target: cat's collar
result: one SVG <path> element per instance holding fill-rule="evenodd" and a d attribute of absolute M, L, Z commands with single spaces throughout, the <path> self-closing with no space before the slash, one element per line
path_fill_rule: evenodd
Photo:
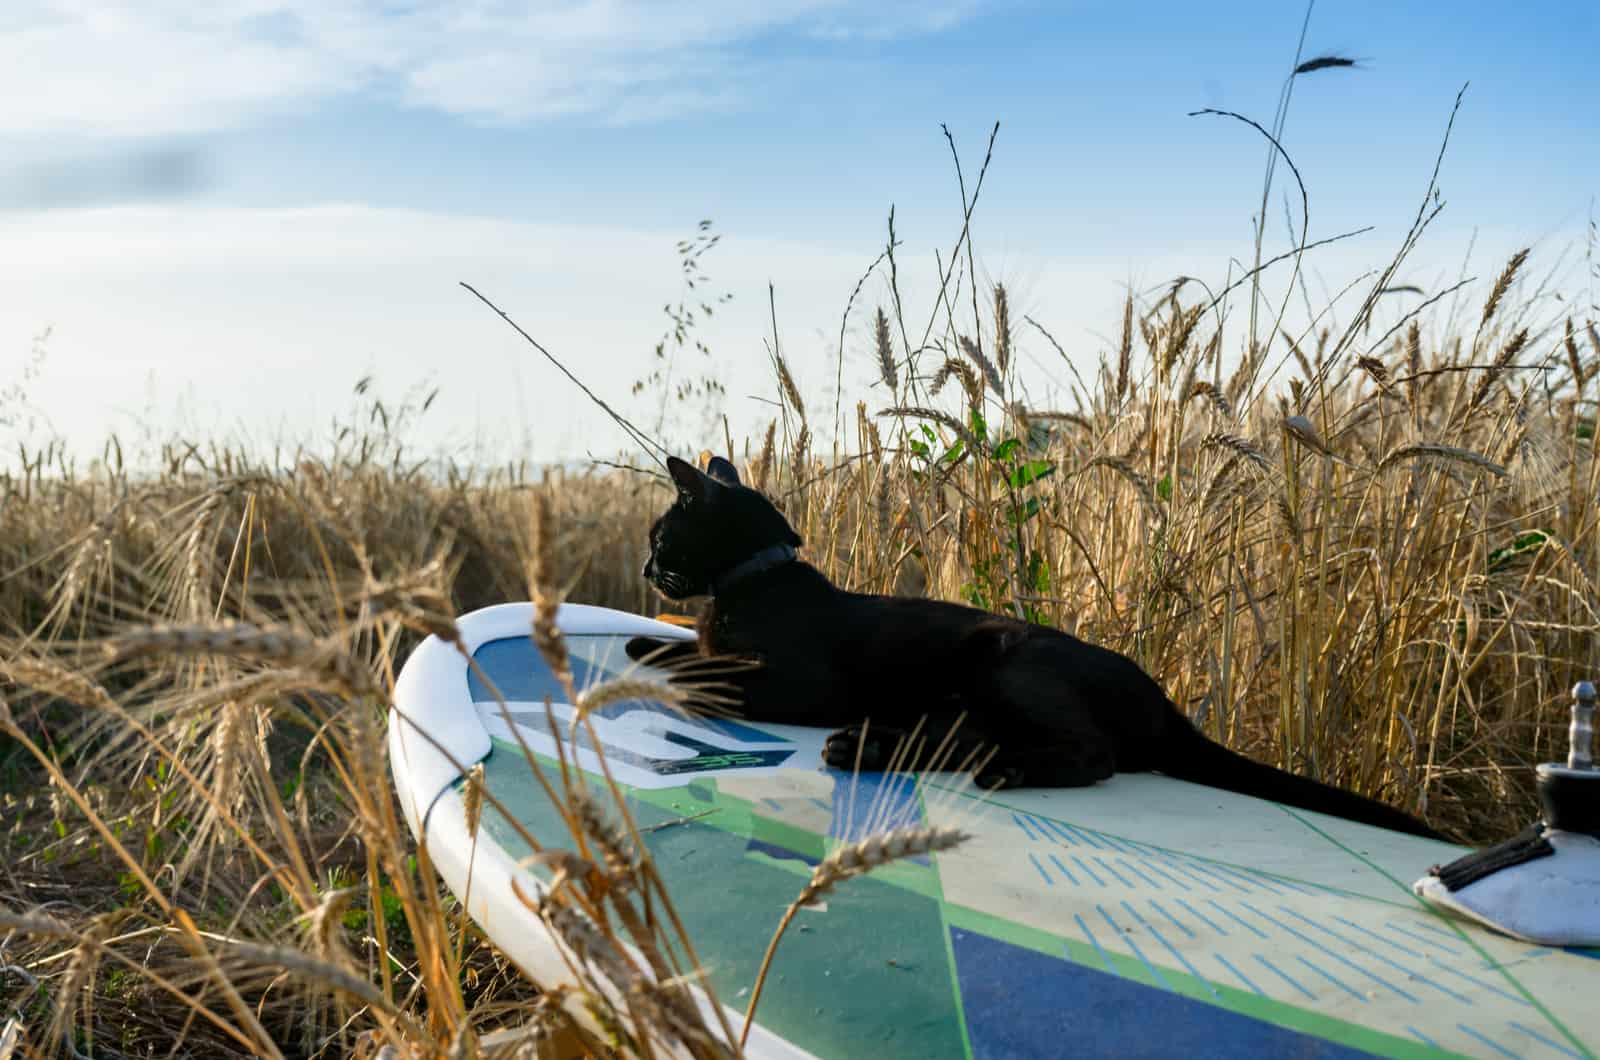
<path fill-rule="evenodd" d="M 797 551 L 793 546 L 786 544 L 777 544 L 761 550 L 712 580 L 714 592 L 720 595 L 747 578 L 793 561 L 797 558 Z"/>

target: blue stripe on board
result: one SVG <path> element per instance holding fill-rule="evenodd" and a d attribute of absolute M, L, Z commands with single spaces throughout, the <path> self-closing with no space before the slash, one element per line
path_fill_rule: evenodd
<path fill-rule="evenodd" d="M 1432 988 L 1460 1003 L 1471 1005 L 1473 1000 L 1449 988 L 1418 971 L 1406 967 L 1381 955 L 1362 948 L 1361 952 L 1370 958 L 1381 962 L 1414 980 Z"/>
<path fill-rule="evenodd" d="M 1050 837 L 1059 844 L 1071 846 L 1076 844 L 1072 834 L 1061 823 L 1048 818 L 1039 818 L 1036 823 L 1041 826 L 1041 830 L 1050 833 Z"/>
<path fill-rule="evenodd" d="M 1169 857 L 1159 852 L 1152 855 L 1164 864 L 1214 892 L 1222 894 L 1222 889 L 1210 881 L 1198 875 Z"/>
<path fill-rule="evenodd" d="M 1513 1060 L 1524 1060 L 1519 1054 L 1513 1052 L 1464 1023 L 1458 1023 L 1457 1027 L 1463 1032 L 1489 1048 Z"/>
<path fill-rule="evenodd" d="M 1122 938 L 1145 968 L 1152 978 L 1166 990 L 1173 991 L 1173 987 L 1157 967 L 1151 963 L 1130 933 L 1124 932 L 1103 906 L 1097 903 L 1095 908 L 1106 921 L 1116 935 Z"/>
<path fill-rule="evenodd" d="M 1202 984 L 1211 995 L 1215 999 L 1220 1003 L 1221 999 L 1219 994 L 1209 980 L 1202 976 L 1186 957 L 1167 940 L 1155 925 L 1148 925 L 1147 929 L 1195 979 Z"/>
<path fill-rule="evenodd" d="M 1268 876 L 1262 873 L 1261 878 L 1269 879 L 1275 884 L 1286 887 L 1292 891 L 1309 896 L 1319 896 L 1324 894 L 1333 893 L 1331 889 L 1305 883 L 1301 881 L 1278 875 Z"/>
<path fill-rule="evenodd" d="M 1458 942 L 1459 938 L 1455 933 L 1427 922 L 1418 922 L 1415 926 L 1420 929 L 1441 937 L 1446 940 Z"/>
<path fill-rule="evenodd" d="M 1073 832 L 1085 841 L 1088 845 L 1097 850 L 1103 850 L 1112 849 L 1109 843 L 1107 843 L 1100 837 L 1091 831 L 1074 827 Z"/>
<path fill-rule="evenodd" d="M 1287 973 L 1280 969 L 1263 955 L 1258 953 L 1253 955 L 1255 960 L 1301 993 L 1308 999 L 1315 1002 L 1318 998 Z"/>
<path fill-rule="evenodd" d="M 1038 841 L 1040 837 L 1034 832 L 1034 827 L 1027 818 L 1017 813 L 1013 812 L 1011 815 L 1012 819 L 1023 832 L 1030 841 Z"/>
<path fill-rule="evenodd" d="M 1433 958 L 1429 958 L 1431 964 L 1443 971 L 1468 981 L 1481 988 L 1525 1007 L 1533 1007 L 1531 1003 L 1524 997 L 1501 988 L 1493 983 L 1477 978 L 1443 963 Z"/>
<path fill-rule="evenodd" d="M 1193 939 L 1197 937 L 1189 927 L 1178 920 L 1164 907 L 1157 901 L 1153 899 L 1149 899 L 1149 904 L 1170 922 L 1174 926 L 1185 933 L 1189 938 Z"/>
<path fill-rule="evenodd" d="M 1409 956 L 1421 958 L 1422 954 L 1412 949 L 1376 933 L 1369 929 L 1346 918 L 1336 915 L 1331 918 L 1378 941 L 1397 949 Z"/>
<path fill-rule="evenodd" d="M 1424 1044 L 1433 1049 L 1443 1051 L 1437 1042 L 1412 1025 L 1406 1025 L 1405 1029 L 1412 1035 Z"/>
<path fill-rule="evenodd" d="M 1279 906 L 1281 911 L 1320 931 L 1324 932 L 1351 949 L 1390 967 L 1411 979 L 1422 983 L 1464 1004 L 1472 1004 L 1471 1000 L 1463 995 L 1431 979 L 1419 971 L 1403 965 L 1358 943 L 1353 942 L 1329 928 L 1312 920 L 1287 906 Z"/>
<path fill-rule="evenodd" d="M 1099 956 L 1108 973 L 1117 974 L 1105 951 L 1081 914 L 1075 914 L 1076 922 Z"/>
<path fill-rule="evenodd" d="M 1033 853 L 1029 852 L 1028 857 L 1046 884 L 1053 886 L 1054 882 L 1044 867 Z"/>
<path fill-rule="evenodd" d="M 1288 933 L 1298 938 L 1324 955 L 1344 965 L 1353 971 L 1378 983 L 1395 994 L 1413 1003 L 1420 1003 L 1419 999 L 1405 990 L 1395 986 L 1375 973 L 1356 964 L 1341 954 L 1329 949 L 1321 943 L 1295 928 L 1276 919 L 1246 902 L 1240 903 L 1247 909 Z"/>
<path fill-rule="evenodd" d="M 1190 867 L 1195 871 L 1217 880 L 1245 894 L 1253 893 L 1250 888 L 1225 875 L 1218 873 L 1213 866 L 1200 862 L 1191 862 Z"/>
<path fill-rule="evenodd" d="M 1243 880 L 1244 884 L 1264 889 L 1275 895 L 1279 893 L 1278 889 L 1271 880 L 1258 874 L 1241 872 L 1230 867 L 1215 863 L 1211 863 L 1208 868 L 1212 871 L 1222 875 L 1224 879 L 1237 878 Z"/>
<path fill-rule="evenodd" d="M 1164 890 L 1161 884 L 1140 871 L 1124 859 L 1119 858 L 1116 863 L 1129 872 L 1137 876 L 1146 883 L 1158 890 Z"/>
<path fill-rule="evenodd" d="M 1333 975 L 1312 962 L 1303 956 L 1296 955 L 1296 960 L 1363 1003 L 1367 1002 L 1367 997 L 1355 990 Z"/>
<path fill-rule="evenodd" d="M 1233 1060 L 1240 1057 L 1292 1056 L 1309 1060 L 1350 1060 L 1368 1055 L 1334 1042 L 1309 1036 L 1192 998 L 957 928 L 950 929 L 951 948 L 973 1060 L 1016 1057 L 1093 1056 L 1180 1056 L 1187 1060 Z"/>
<path fill-rule="evenodd" d="M 1261 989 L 1221 953 L 1215 953 L 1214 958 L 1227 969 L 1230 973 L 1258 995 L 1264 997 L 1268 996 Z"/>
<path fill-rule="evenodd" d="M 1136 923 L 1141 927 L 1148 929 L 1149 925 L 1142 915 L 1138 913 L 1128 900 L 1124 899 L 1119 902 L 1125 910 L 1131 915 Z"/>
<path fill-rule="evenodd" d="M 1388 928 L 1425 945 L 1438 947 L 1448 953 L 1457 954 L 1461 952 L 1459 948 L 1448 946 L 1437 940 L 1427 938 L 1409 930 L 1391 920 L 1384 922 Z"/>
<path fill-rule="evenodd" d="M 1508 1026 L 1521 1033 L 1533 1038 L 1552 1049 L 1571 1057 L 1575 1060 L 1585 1060 L 1581 1054 L 1527 1026 L 1515 1021 L 1508 1021 Z"/>
<path fill-rule="evenodd" d="M 1054 852 L 1050 852 L 1047 856 L 1056 867 L 1074 886 L 1078 886 L 1078 880 L 1066 866 L 1061 861 Z"/>
<path fill-rule="evenodd" d="M 1267 935 L 1260 930 L 1256 926 L 1245 921 L 1236 914 L 1213 899 L 1207 899 L 1208 903 L 1238 924 L 1265 941 Z"/>
<path fill-rule="evenodd" d="M 1115 866 L 1111 864 L 1109 860 L 1105 858 L 1099 858 L 1099 867 L 1115 878 L 1124 888 L 1132 889 L 1133 885 L 1119 873 L 1116 870 Z"/>
<path fill-rule="evenodd" d="M 1076 855 L 1072 855 L 1072 859 L 1089 877 L 1098 886 L 1104 886 L 1104 882 L 1099 877 L 1083 860 L 1082 858 Z"/>
<path fill-rule="evenodd" d="M 1180 889 L 1187 892 L 1192 889 L 1186 882 L 1168 873 L 1146 858 L 1139 858 L 1140 864 L 1149 871 L 1160 876 Z"/>
<path fill-rule="evenodd" d="M 1111 845 L 1112 849 L 1120 853 L 1140 853 L 1137 845 L 1122 837 L 1106 833 L 1098 833 L 1101 838 Z"/>
<path fill-rule="evenodd" d="M 1175 903 L 1180 905 L 1204 923 L 1212 930 L 1226 938 L 1230 934 L 1211 920 L 1184 899 L 1178 898 Z"/>

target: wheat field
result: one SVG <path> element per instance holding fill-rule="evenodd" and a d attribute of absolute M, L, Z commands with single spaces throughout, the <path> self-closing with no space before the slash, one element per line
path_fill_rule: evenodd
<path fill-rule="evenodd" d="M 444 467 L 417 458 L 388 426 L 400 412 L 373 401 L 330 451 L 268 456 L 202 442 L 170 442 L 154 461 L 126 467 L 116 438 L 87 466 L 52 446 L 22 450 L 0 485 L 0 1056 L 396 1056 L 650 1054 L 668 1044 L 705 1057 L 735 1054 L 736 1029 L 708 1027 L 686 998 L 693 972 L 667 966 L 671 929 L 637 916 L 642 895 L 671 908 L 626 816 L 603 786 L 552 792 L 568 809 L 571 842 L 544 853 L 566 885 L 527 906 L 627 991 L 620 1001 L 596 985 L 586 998 L 606 1033 L 577 1028 L 561 994 L 528 981 L 469 924 L 412 842 L 389 792 L 383 726 L 395 671 L 423 635 L 454 636 L 454 615 L 502 600 L 577 601 L 654 614 L 661 605 L 639 578 L 649 522 L 671 495 L 650 462 L 588 470 Z M 1568 688 L 1600 670 L 1600 467 L 1593 450 L 1600 333 L 1526 285 L 1526 251 L 1453 303 L 1392 309 L 1392 263 L 1346 322 L 1287 331 L 1265 310 L 1234 349 L 1221 300 L 1183 280 L 1126 303 L 1112 346 L 1071 357 L 1039 322 L 1013 318 L 1006 289 L 946 273 L 939 324 L 920 336 L 893 282 L 880 305 L 854 306 L 877 397 L 850 410 L 809 409 L 777 344 L 770 348 L 778 416 L 751 439 L 702 438 L 777 502 L 807 543 L 802 555 L 845 588 L 956 600 L 1064 629 L 1132 656 L 1209 735 L 1262 760 L 1395 803 L 1465 843 L 1502 838 L 1535 815 L 1531 765 L 1564 756 Z M 1017 352 L 1023 344 L 1097 367 L 1049 408 L 1028 399 Z M 851 854 L 864 867 L 960 837 L 889 836 Z M 561 640 L 548 626 L 535 640 L 559 664 Z"/>

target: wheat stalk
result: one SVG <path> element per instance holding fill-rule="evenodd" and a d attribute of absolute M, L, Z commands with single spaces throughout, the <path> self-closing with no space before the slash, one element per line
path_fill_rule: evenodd
<path fill-rule="evenodd" d="M 791 902 L 769 943 L 752 990 L 739 1043 L 742 1048 L 747 1041 L 759 1000 L 780 940 L 798 911 L 812 904 L 841 883 L 901 859 L 953 849 L 972 837 L 957 829 L 933 826 L 899 828 L 874 834 L 840 847 L 819 863 L 797 897 Z"/>
<path fill-rule="evenodd" d="M 346 689 L 353 696 L 373 695 L 379 690 L 371 673 L 346 655 L 338 645 L 313 638 L 288 628 L 265 628 L 246 623 L 224 623 L 220 624 L 162 625 L 128 632 L 111 639 L 106 646 L 107 655 L 117 663 L 141 657 L 173 655 L 209 655 L 268 662 L 287 669 L 303 669 Z"/>

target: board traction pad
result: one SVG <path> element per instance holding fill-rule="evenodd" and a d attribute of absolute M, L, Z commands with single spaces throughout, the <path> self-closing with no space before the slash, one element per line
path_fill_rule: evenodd
<path fill-rule="evenodd" d="M 629 807 L 721 1000 L 741 1009 L 772 931 L 817 861 L 836 845 L 887 825 L 928 824 L 961 828 L 977 837 L 956 851 L 901 862 L 841 884 L 818 910 L 802 910 L 780 946 L 759 1012 L 762 1025 L 820 1057 L 849 1056 L 1382 1056 L 1592 1057 L 1600 1037 L 1593 1014 L 1600 967 L 1585 953 L 1527 946 L 1434 915 L 1408 894 L 1405 862 L 1379 848 L 1372 830 L 1259 803 L 1281 831 L 1285 815 L 1319 836 L 1317 857 L 1282 857 L 1271 872 L 1248 846 L 1236 862 L 1197 853 L 1182 829 L 1165 843 L 1089 825 L 1104 819 L 1109 785 L 1062 794 L 1048 814 L 1009 791 L 981 799 L 939 777 L 869 774 L 856 779 L 821 767 L 681 773 L 670 787 L 626 787 Z M 567 832 L 491 705 L 479 711 L 494 738 L 485 780 L 532 834 L 562 840 Z M 515 858 L 530 852 L 512 827 L 486 808 L 484 831 Z M 1117 778 L 1123 804 L 1172 781 L 1154 777 Z M 739 739 L 782 743 L 784 738 L 742 725 Z M 533 719 L 517 718 L 525 736 L 541 734 Z"/>

